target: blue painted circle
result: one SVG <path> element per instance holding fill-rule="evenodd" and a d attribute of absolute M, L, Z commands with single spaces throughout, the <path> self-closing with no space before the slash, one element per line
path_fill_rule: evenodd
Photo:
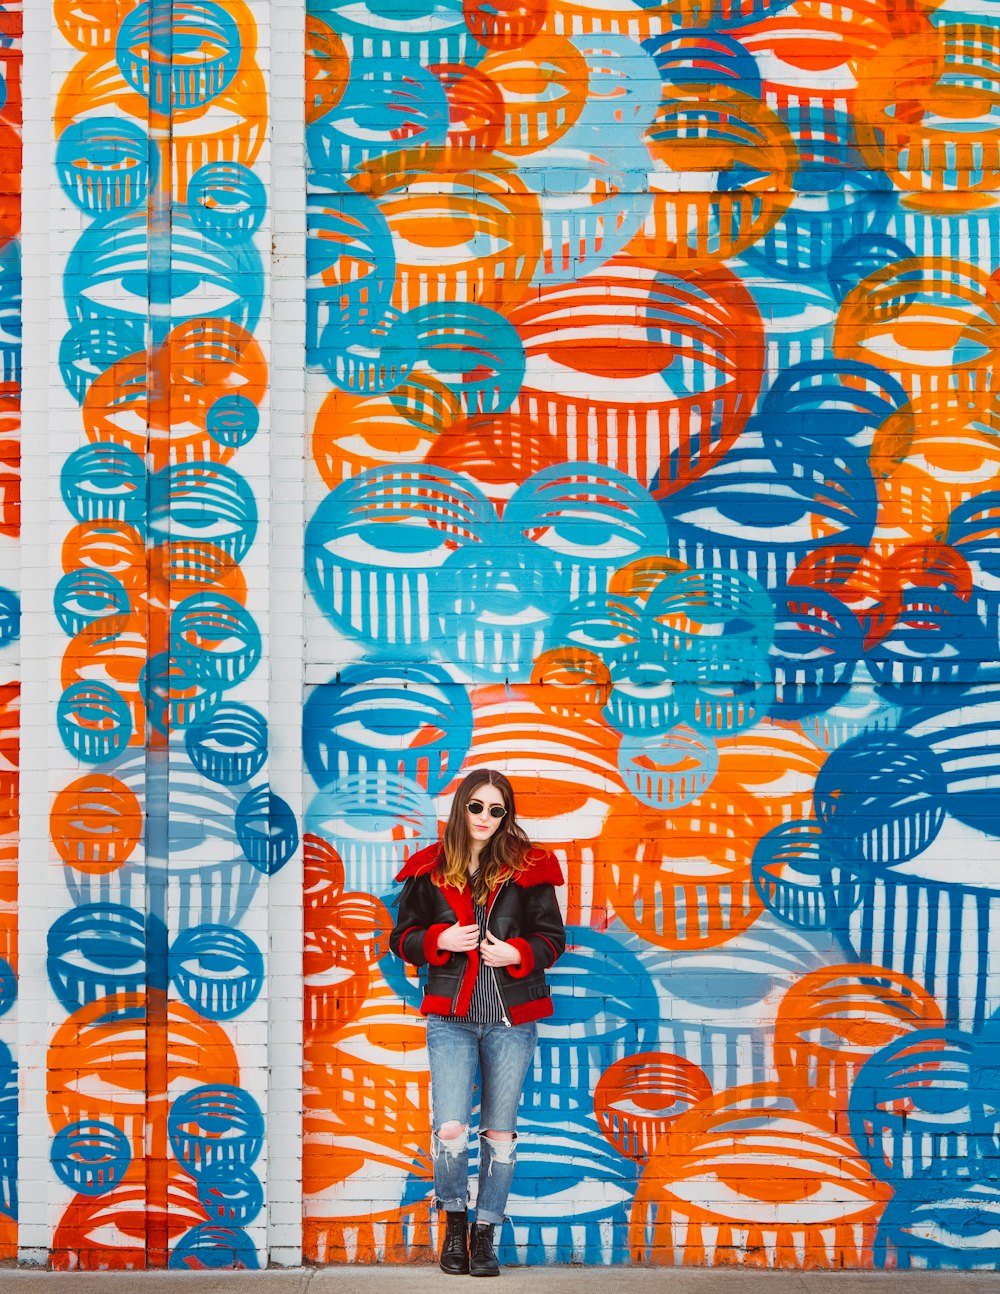
<path fill-rule="evenodd" d="M 243 1170 L 227 1175 L 208 1175 L 198 1180 L 198 1198 L 207 1215 L 213 1223 L 229 1226 L 244 1227 L 258 1215 L 264 1203 L 264 1190 L 260 1179 L 250 1170 Z"/>
<path fill-rule="evenodd" d="M 178 935 L 170 950 L 169 963 L 171 980 L 178 994 L 186 1004 L 205 1018 L 217 1020 L 234 1018 L 246 1010 L 258 997 L 264 982 L 264 966 L 262 953 L 254 941 L 240 930 L 224 926 L 207 924 L 192 927 Z"/>
<path fill-rule="evenodd" d="M 217 399 L 208 411 L 206 423 L 209 434 L 218 444 L 228 448 L 238 448 L 251 441 L 259 428 L 260 420 L 259 410 L 246 396 L 228 395 Z"/>
<path fill-rule="evenodd" d="M 53 1140 L 50 1153 L 53 1168 L 60 1180 L 74 1191 L 87 1196 L 98 1196 L 109 1192 L 123 1178 L 131 1163 L 132 1155 L 128 1138 L 115 1126 L 101 1121 L 83 1120 L 66 1126 L 59 1131 Z"/>
<path fill-rule="evenodd" d="M 236 834 L 247 860 L 264 875 L 272 875 L 281 869 L 293 854 L 298 844 L 298 830 L 294 814 L 286 802 L 264 786 L 248 792 L 241 801 L 236 813 Z"/>
<path fill-rule="evenodd" d="M 131 712 L 127 703 L 121 695 L 108 685 L 98 682 L 81 682 L 72 685 L 65 690 L 57 706 L 57 724 L 61 738 L 69 752 L 86 763 L 101 763 L 122 750 L 128 743 L 133 731 Z"/>

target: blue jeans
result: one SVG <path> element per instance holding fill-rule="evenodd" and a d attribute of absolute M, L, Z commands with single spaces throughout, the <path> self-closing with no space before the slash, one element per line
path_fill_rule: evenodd
<path fill-rule="evenodd" d="M 481 1074 L 480 1130 L 515 1133 L 518 1104 L 537 1041 L 537 1029 L 534 1022 L 515 1026 L 450 1021 L 430 1015 L 427 1025 L 427 1043 L 431 1075 L 432 1135 L 435 1188 L 438 1206 L 449 1211 L 463 1211 L 468 1205 L 468 1135 L 473 1103 L 473 1088 L 478 1063 Z M 479 1187 L 476 1212 L 477 1222 L 502 1224 L 515 1167 L 516 1141 L 495 1140 L 480 1133 Z M 464 1126 L 464 1135 L 444 1140 L 436 1134 L 443 1125 L 453 1121 Z"/>

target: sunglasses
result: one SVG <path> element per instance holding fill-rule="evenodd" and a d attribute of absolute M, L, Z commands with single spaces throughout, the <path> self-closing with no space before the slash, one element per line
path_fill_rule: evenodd
<path fill-rule="evenodd" d="M 494 804 L 488 808 L 489 816 L 495 819 L 501 819 L 506 815 L 507 811 L 502 805 Z M 470 800 L 467 804 L 467 811 L 473 815 L 479 815 L 484 810 L 484 805 L 482 801 L 476 800 Z"/>

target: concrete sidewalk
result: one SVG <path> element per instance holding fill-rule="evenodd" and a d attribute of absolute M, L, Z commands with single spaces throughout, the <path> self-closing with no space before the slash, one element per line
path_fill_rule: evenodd
<path fill-rule="evenodd" d="M 1000 1272 L 951 1273 L 931 1272 L 877 1273 L 855 1272 L 744 1272 L 727 1269 L 700 1269 L 608 1267 L 535 1267 L 505 1269 L 498 1284 L 485 1286 L 499 1294 L 621 1294 L 1000 1294 Z M 138 1289 L 144 1294 L 297 1294 L 441 1294 L 444 1289 L 457 1294 L 469 1288 L 467 1277 L 447 1277 L 435 1266 L 348 1267 L 212 1273 L 159 1272 L 81 1273 L 56 1274 L 21 1268 L 0 1269 L 0 1291 L 15 1294 L 123 1294 Z"/>

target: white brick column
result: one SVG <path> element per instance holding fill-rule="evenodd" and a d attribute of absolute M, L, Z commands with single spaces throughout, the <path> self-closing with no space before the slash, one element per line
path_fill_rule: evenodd
<path fill-rule="evenodd" d="M 270 7 L 271 56 L 270 75 L 270 184 L 271 254 L 270 439 L 269 774 L 272 788 L 286 800 L 302 823 L 303 789 L 301 742 L 304 641 L 303 594 L 304 472 L 307 448 L 305 397 L 305 315 L 304 0 L 274 0 Z M 301 849 L 268 883 L 269 924 L 268 969 L 268 1259 L 273 1264 L 292 1267 L 302 1261 L 302 870 Z"/>

